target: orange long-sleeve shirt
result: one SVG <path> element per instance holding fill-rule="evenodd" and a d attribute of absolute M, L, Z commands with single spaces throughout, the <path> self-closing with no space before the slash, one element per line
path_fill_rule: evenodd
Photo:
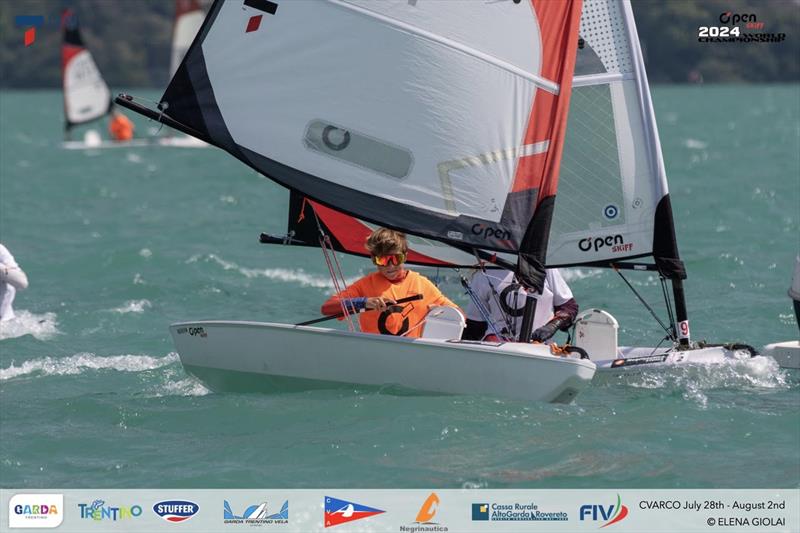
<path fill-rule="evenodd" d="M 339 294 L 331 297 L 322 306 L 322 313 L 329 315 L 341 312 L 340 298 L 369 297 L 382 297 L 397 300 L 419 294 L 423 295 L 423 299 L 400 304 L 402 312 L 390 313 L 373 310 L 365 311 L 359 315 L 361 331 L 369 333 L 399 334 L 409 330 L 407 337 L 419 337 L 422 331 L 422 327 L 414 328 L 426 315 L 430 306 L 443 305 L 457 307 L 454 303 L 441 293 L 437 287 L 425 277 L 413 271 L 407 271 L 406 277 L 397 282 L 392 282 L 379 272 L 374 272 L 356 281 Z"/>

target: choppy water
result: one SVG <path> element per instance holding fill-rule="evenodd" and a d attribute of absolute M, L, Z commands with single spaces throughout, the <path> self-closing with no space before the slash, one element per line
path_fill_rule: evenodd
<path fill-rule="evenodd" d="M 32 286 L 17 297 L 18 319 L 0 328 L 0 480 L 7 487 L 594 487 L 797 487 L 800 483 L 800 376 L 764 358 L 712 368 L 695 368 L 617 377 L 601 376 L 570 406 L 530 404 L 477 396 L 402 396 L 373 391 L 321 391 L 275 394 L 214 394 L 184 372 L 166 331 L 169 323 L 186 319 L 219 318 L 291 322 L 317 317 L 319 303 L 331 290 L 319 251 L 258 245 L 259 231 L 283 231 L 287 194 L 220 151 L 141 148 L 87 152 L 60 150 L 61 96 L 56 92 L 1 92 L 0 97 L 0 236 L 28 273 Z M 680 250 L 688 270 L 687 295 L 694 336 L 712 341 L 742 341 L 757 346 L 799 336 L 787 292 L 800 239 L 800 88 L 793 86 L 655 87 L 654 97 L 669 176 Z M 603 307 L 619 318 L 622 344 L 651 344 L 660 338 L 657 326 L 613 272 L 586 268 L 565 271 L 582 308 Z M 660 300 L 657 280 L 645 273 L 630 278 L 652 303 Z M 345 270 L 354 277 L 370 269 L 361 259 L 343 258 Z M 442 286 L 456 301 L 466 302 L 457 284 L 446 279 Z"/>

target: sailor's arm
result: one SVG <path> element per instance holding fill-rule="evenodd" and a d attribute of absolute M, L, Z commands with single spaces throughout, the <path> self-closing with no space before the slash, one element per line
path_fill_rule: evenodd
<path fill-rule="evenodd" d="M 28 286 L 28 280 L 24 271 L 18 266 L 8 266 L 0 262 L 0 281 L 8 283 L 13 286 L 18 290 L 26 289 Z"/>

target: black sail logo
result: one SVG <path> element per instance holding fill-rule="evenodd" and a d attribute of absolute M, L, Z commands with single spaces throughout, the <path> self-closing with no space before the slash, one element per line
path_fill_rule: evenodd
<path fill-rule="evenodd" d="M 579 249 L 583 252 L 588 252 L 592 251 L 597 252 L 610 248 L 611 253 L 630 252 L 633 248 L 633 244 L 629 243 L 625 243 L 623 236 L 619 234 L 605 236 L 589 237 L 581 239 L 578 243 Z"/>

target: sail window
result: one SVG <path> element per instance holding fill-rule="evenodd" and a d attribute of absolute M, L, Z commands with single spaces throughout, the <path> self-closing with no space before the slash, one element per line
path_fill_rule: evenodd
<path fill-rule="evenodd" d="M 408 150 L 368 136 L 361 133 L 320 120 L 314 120 L 307 126 L 304 137 L 304 144 L 309 149 L 354 165 L 385 175 L 399 179 L 406 177 L 410 172 L 413 162 L 413 156 Z"/>

